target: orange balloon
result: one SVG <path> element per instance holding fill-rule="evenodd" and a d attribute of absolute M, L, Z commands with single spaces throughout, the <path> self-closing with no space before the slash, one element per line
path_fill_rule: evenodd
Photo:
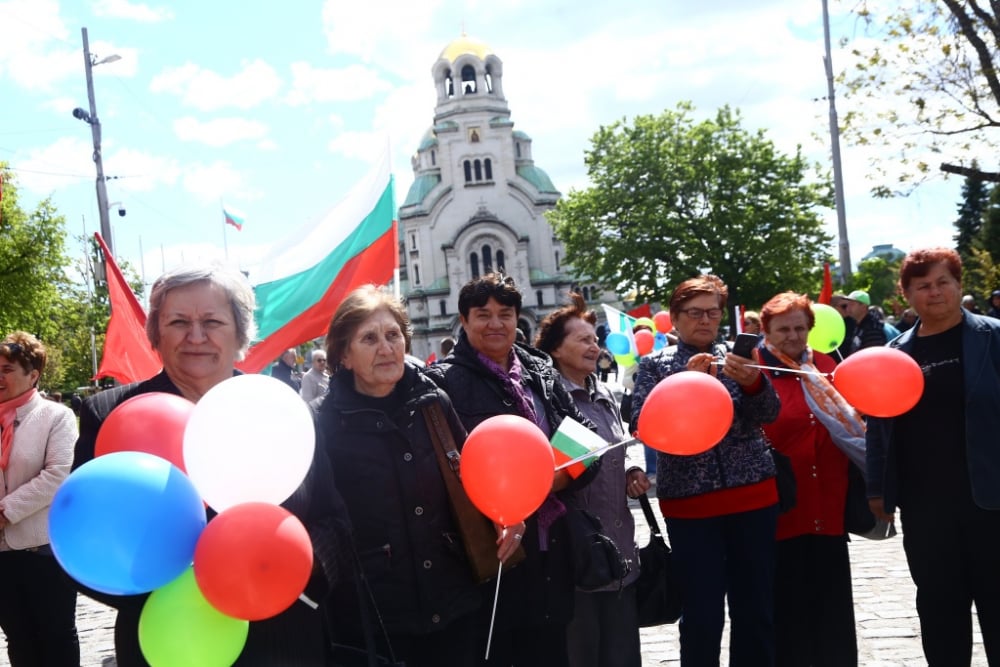
<path fill-rule="evenodd" d="M 673 327 L 669 312 L 667 311 L 659 311 L 652 317 L 657 331 L 665 334 L 670 332 Z"/>
<path fill-rule="evenodd" d="M 520 522 L 538 509 L 550 492 L 554 478 L 555 463 L 551 445 L 543 432 L 532 422 L 519 416 L 509 415 L 499 415 L 486 419 L 470 432 L 461 453 L 461 479 L 469 498 L 479 510 L 499 524 L 507 526 Z"/>
<path fill-rule="evenodd" d="M 653 350 L 655 342 L 655 336 L 651 331 L 645 330 L 642 330 L 635 332 L 634 336 L 636 344 L 636 350 L 639 356 L 644 356 Z"/>
<path fill-rule="evenodd" d="M 706 451 L 719 443 L 731 427 L 734 413 L 733 400 L 725 386 L 717 379 L 708 374 L 694 371 L 682 371 L 669 376 L 658 383 L 648 395 L 641 410 L 638 421 L 638 437 L 646 444 L 665 453 L 677 455 L 694 455 Z"/>
<path fill-rule="evenodd" d="M 210 521 L 198 540 L 194 555 L 194 572 L 199 588 L 207 600 L 219 611 L 232 617 L 247 620 L 261 620 L 275 616 L 294 604 L 308 583 L 313 564 L 312 544 L 306 529 L 298 518 L 280 506 L 258 501 L 231 506 Z"/>
<path fill-rule="evenodd" d="M 134 396 L 114 408 L 100 427 L 95 444 L 95 457 L 114 452 L 127 451 L 139 451 L 159 456 L 186 472 L 183 459 L 183 438 L 185 427 L 196 404 L 180 396 L 162 392 L 152 392 Z"/>
<path fill-rule="evenodd" d="M 922 370 L 914 359 L 901 350 L 885 347 L 871 347 L 853 353 L 836 367 L 833 377 L 833 384 L 849 403 L 862 413 L 877 417 L 893 417 L 905 413 L 918 403 L 924 388 L 924 378 Z"/>

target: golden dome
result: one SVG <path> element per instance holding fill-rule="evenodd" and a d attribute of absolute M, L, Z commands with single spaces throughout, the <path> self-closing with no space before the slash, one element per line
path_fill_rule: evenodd
<path fill-rule="evenodd" d="M 492 49 L 484 43 L 478 40 L 469 37 L 463 34 L 462 36 L 454 40 L 444 48 L 439 57 L 447 59 L 449 62 L 453 62 L 460 56 L 466 54 L 472 54 L 483 60 L 488 55 L 493 53 Z"/>

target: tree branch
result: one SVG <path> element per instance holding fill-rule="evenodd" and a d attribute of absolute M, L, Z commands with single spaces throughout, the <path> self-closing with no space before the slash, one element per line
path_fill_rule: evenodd
<path fill-rule="evenodd" d="M 991 52 L 983 40 L 979 37 L 972 19 L 964 10 L 957 0 L 942 0 L 958 22 L 961 32 L 977 54 L 983 75 L 996 102 L 1000 106 L 1000 85 Z"/>
<path fill-rule="evenodd" d="M 954 174 L 977 179 L 987 182 L 1000 183 L 1000 172 L 986 172 L 973 167 L 966 167 L 943 162 L 939 167 L 942 172 Z"/>

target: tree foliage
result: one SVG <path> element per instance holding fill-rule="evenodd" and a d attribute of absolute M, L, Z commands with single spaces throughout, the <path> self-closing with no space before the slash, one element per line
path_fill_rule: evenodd
<path fill-rule="evenodd" d="M 972 160 L 985 147 L 997 145 L 1000 131 L 1000 82 L 997 71 L 997 52 L 1000 41 L 999 4 L 993 0 L 913 0 L 903 3 L 880 0 L 859 0 L 853 10 L 862 18 L 872 39 L 861 39 L 851 52 L 855 62 L 840 76 L 851 110 L 843 117 L 845 139 L 856 145 L 868 145 L 877 149 L 874 167 L 878 183 L 872 190 L 878 197 L 906 193 L 934 173 L 935 169 L 996 182 L 1000 180 L 1000 173 L 980 169 Z M 944 160 L 939 166 L 931 163 Z"/>
<path fill-rule="evenodd" d="M 730 302 L 758 306 L 776 293 L 784 290 L 813 291 L 820 285 L 823 260 L 827 259 L 832 238 L 823 231 L 819 209 L 833 205 L 829 178 L 817 173 L 810 183 L 805 177 L 811 169 L 798 150 L 794 156 L 781 154 L 761 130 L 753 134 L 742 128 L 740 114 L 724 106 L 713 119 L 695 123 L 691 103 L 680 103 L 676 110 L 636 117 L 630 125 L 623 119 L 594 133 L 585 160 L 592 187 L 568 193 L 547 216 L 567 250 L 567 259 L 578 273 L 622 293 L 635 289 L 641 302 L 666 301 L 676 284 L 707 269 L 722 278 L 730 288 Z"/>
<path fill-rule="evenodd" d="M 990 193 L 984 181 L 976 176 L 970 176 L 965 179 L 962 190 L 962 201 L 958 210 L 959 216 L 954 223 L 956 230 L 954 238 L 956 250 L 965 264 L 971 259 L 971 253 L 974 243 L 979 236 L 988 202 Z"/>

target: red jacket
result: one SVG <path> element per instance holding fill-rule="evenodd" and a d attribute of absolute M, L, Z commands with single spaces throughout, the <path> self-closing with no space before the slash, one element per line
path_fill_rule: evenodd
<path fill-rule="evenodd" d="M 775 448 L 790 457 L 797 482 L 797 500 L 795 508 L 779 516 L 776 539 L 781 540 L 807 534 L 826 535 L 844 535 L 843 519 L 848 480 L 847 474 L 849 461 L 833 442 L 827 430 L 813 414 L 804 396 L 800 374 L 766 370 L 781 400 L 781 409 L 777 420 L 763 427 Z M 815 366 L 822 372 L 831 372 L 837 363 L 829 356 L 815 351 L 814 356 Z M 775 359 L 767 354 L 771 363 Z M 768 365 L 781 366 L 780 362 Z"/>

